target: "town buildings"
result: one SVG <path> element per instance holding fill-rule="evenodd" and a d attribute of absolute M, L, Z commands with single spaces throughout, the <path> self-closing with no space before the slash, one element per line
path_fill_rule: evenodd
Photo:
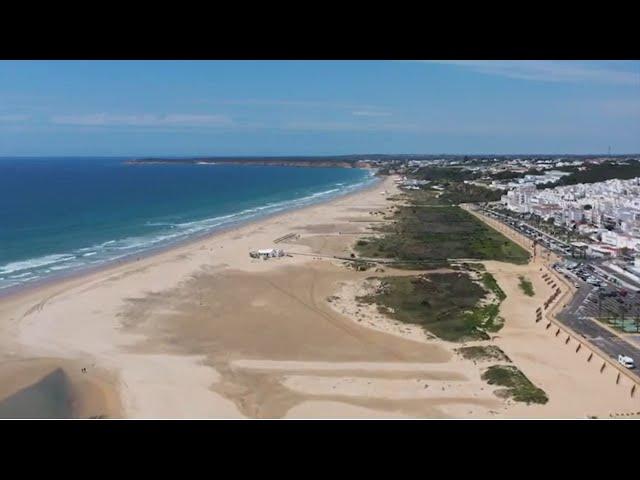
<path fill-rule="evenodd" d="M 594 251 L 608 252 L 625 249 L 640 252 L 640 177 L 627 180 L 614 179 L 596 183 L 571 185 L 545 189 L 537 189 L 534 183 L 523 183 L 511 189 L 500 199 L 507 209 L 515 212 L 533 214 L 547 221 L 552 220 L 555 225 L 567 227 L 589 237 L 596 243 Z"/>

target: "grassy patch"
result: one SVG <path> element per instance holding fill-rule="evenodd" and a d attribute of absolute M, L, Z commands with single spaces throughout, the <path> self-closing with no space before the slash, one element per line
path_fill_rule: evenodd
<path fill-rule="evenodd" d="M 492 274 L 485 272 L 482 277 L 483 285 L 489 290 L 495 293 L 495 294 L 500 301 L 504 300 L 506 298 L 506 294 L 504 292 L 499 286 Z"/>
<path fill-rule="evenodd" d="M 419 190 L 415 190 L 407 193 L 406 194 L 405 200 L 415 205 L 442 205 L 447 204 L 441 198 L 443 193 L 442 191 L 436 190 L 431 189 L 429 185 Z"/>
<path fill-rule="evenodd" d="M 519 280 L 520 280 L 519 286 L 527 296 L 534 296 L 534 291 L 532 283 L 528 279 L 523 276 L 519 276 Z"/>
<path fill-rule="evenodd" d="M 464 210 L 456 206 L 433 206 L 413 205 L 399 207 L 393 217 L 393 223 L 385 225 L 379 229 L 380 236 L 376 238 L 369 238 L 359 241 L 355 248 L 360 256 L 375 258 L 389 258 L 397 260 L 400 268 L 417 269 L 435 268 L 448 265 L 448 258 L 472 258 L 482 260 L 496 260 L 521 264 L 527 264 L 530 253 L 486 225 Z M 415 201 L 420 201 L 415 197 L 411 197 Z"/>
<path fill-rule="evenodd" d="M 507 192 L 502 190 L 493 190 L 477 185 L 458 182 L 450 182 L 443 185 L 445 189 L 443 193 L 439 198 L 440 202 L 450 204 L 470 203 L 489 202 L 497 201 Z"/>
<path fill-rule="evenodd" d="M 545 392 L 533 384 L 517 367 L 510 365 L 493 365 L 486 370 L 482 375 L 482 379 L 486 381 L 491 385 L 506 387 L 495 393 L 500 395 L 510 397 L 519 402 L 544 404 L 548 402 L 548 398 Z"/>
<path fill-rule="evenodd" d="M 432 181 L 452 181 L 461 182 L 465 180 L 469 180 L 474 179 L 479 176 L 479 173 L 465 168 L 457 167 L 424 166 L 418 169 L 414 174 L 415 178 Z"/>
<path fill-rule="evenodd" d="M 496 332 L 500 330 L 504 324 L 504 319 L 499 316 L 499 304 L 495 303 L 491 303 L 483 306 L 476 306 L 472 311 L 464 313 L 464 317 L 468 323 L 487 332 Z"/>
<path fill-rule="evenodd" d="M 462 347 L 455 350 L 464 357 L 463 358 L 472 360 L 487 361 L 494 360 L 492 361 L 511 362 L 509 358 L 499 347 L 492 345 L 485 346 L 478 346 Z"/>
<path fill-rule="evenodd" d="M 386 277 L 381 279 L 381 289 L 376 293 L 358 298 L 359 301 L 378 304 L 380 310 L 398 320 L 403 322 L 421 325 L 429 332 L 443 339 L 450 341 L 483 340 L 489 339 L 488 332 L 498 331 L 502 326 L 502 320 L 498 315 L 498 304 L 478 305 L 479 301 L 487 296 L 487 291 L 471 279 L 468 274 L 460 272 L 401 277 Z"/>

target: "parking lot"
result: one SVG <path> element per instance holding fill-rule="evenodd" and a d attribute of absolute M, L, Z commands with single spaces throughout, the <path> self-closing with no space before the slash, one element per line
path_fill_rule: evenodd
<path fill-rule="evenodd" d="M 605 288 L 603 289 L 593 289 L 587 296 L 584 302 L 578 310 L 578 314 L 583 317 L 595 318 L 608 324 L 626 333 L 640 333 L 640 299 L 637 294 L 630 294 L 622 295 L 620 290 Z"/>
<path fill-rule="evenodd" d="M 588 290 L 586 295 L 578 295 L 582 300 L 576 309 L 576 314 L 581 318 L 594 318 L 604 321 L 626 333 L 640 332 L 640 292 L 634 289 L 621 288 L 614 279 L 605 273 L 602 269 L 588 263 L 580 263 L 565 261 L 564 264 L 558 263 L 552 267 L 573 282 L 575 287 L 579 289 Z"/>
<path fill-rule="evenodd" d="M 557 316 L 558 320 L 599 348 L 616 362 L 619 354 L 640 360 L 640 343 L 633 341 L 628 341 L 603 325 L 608 325 L 626 333 L 635 333 L 637 328 L 636 316 L 640 316 L 640 291 L 626 282 L 619 279 L 602 267 L 602 261 L 597 259 L 572 258 L 571 246 L 521 221 L 488 209 L 483 209 L 484 214 L 501 222 L 555 253 L 563 260 L 553 265 L 554 270 L 571 282 L 577 290 L 571 300 Z"/>
<path fill-rule="evenodd" d="M 541 245 L 551 251 L 560 255 L 569 255 L 573 252 L 571 245 L 557 238 L 550 235 L 527 223 L 496 211 L 484 208 L 483 212 L 488 216 L 498 220 L 510 226 L 515 230 Z"/>

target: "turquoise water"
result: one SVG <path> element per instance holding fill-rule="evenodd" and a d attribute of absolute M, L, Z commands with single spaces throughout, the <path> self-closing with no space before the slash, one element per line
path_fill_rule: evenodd
<path fill-rule="evenodd" d="M 358 169 L 215 165 L 126 165 L 123 158 L 0 158 L 0 291 L 89 267 L 94 267 L 141 252 L 171 244 L 199 235 L 273 213 L 325 200 L 363 187 L 375 181 L 371 172 Z"/>

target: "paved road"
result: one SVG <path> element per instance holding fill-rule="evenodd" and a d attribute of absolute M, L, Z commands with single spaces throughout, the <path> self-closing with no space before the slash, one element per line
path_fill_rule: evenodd
<path fill-rule="evenodd" d="M 629 289 L 631 289 L 633 292 L 640 291 L 640 284 L 632 280 L 626 276 L 621 275 L 620 273 L 615 271 L 611 269 L 606 265 L 600 263 L 599 268 L 609 275 L 617 278 L 627 284 L 622 286 Z"/>
<path fill-rule="evenodd" d="M 616 362 L 618 354 L 623 354 L 629 356 L 640 363 L 640 348 L 637 346 L 625 340 L 599 324 L 595 319 L 581 316 L 578 310 L 593 289 L 585 282 L 581 282 L 581 286 L 576 293 L 569 304 L 559 313 L 555 316 L 559 321 L 569 327 L 584 338 L 598 347 Z M 631 372 L 638 375 L 636 370 Z"/>
<path fill-rule="evenodd" d="M 613 360 L 617 362 L 617 358 L 619 354 L 624 354 L 634 359 L 640 365 L 640 345 L 636 345 L 625 340 L 599 324 L 593 319 L 581 316 L 579 309 L 583 304 L 588 296 L 594 289 L 591 285 L 580 280 L 576 280 L 580 287 L 572 299 L 561 312 L 555 315 L 559 322 L 567 326 L 591 343 L 595 345 L 599 348 Z M 630 372 L 640 379 L 638 367 Z M 524 234 L 515 230 L 517 233 Z"/>

